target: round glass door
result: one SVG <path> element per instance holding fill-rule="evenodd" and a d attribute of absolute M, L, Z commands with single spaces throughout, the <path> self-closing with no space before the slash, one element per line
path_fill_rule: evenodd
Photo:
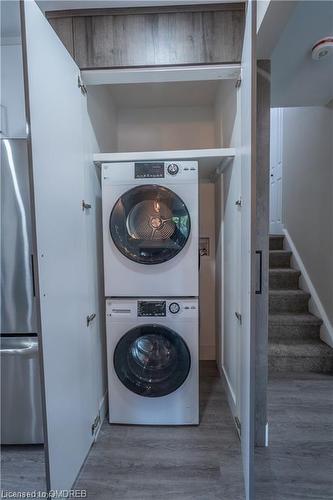
<path fill-rule="evenodd" d="M 167 188 L 156 185 L 146 185 L 135 187 L 124 194 L 118 199 L 111 213 L 109 224 L 112 240 L 120 252 L 132 261 L 143 264 L 157 264 L 170 260 L 183 249 L 190 235 L 190 217 L 184 202 L 173 192 Z"/>
<path fill-rule="evenodd" d="M 114 365 L 116 373 L 121 382 L 132 392 L 145 397 L 160 397 L 172 393 L 184 383 L 189 373 L 191 361 L 189 351 L 185 342 L 176 332 L 160 325 L 143 325 L 132 329 L 121 338 L 116 347 L 114 354 Z"/>

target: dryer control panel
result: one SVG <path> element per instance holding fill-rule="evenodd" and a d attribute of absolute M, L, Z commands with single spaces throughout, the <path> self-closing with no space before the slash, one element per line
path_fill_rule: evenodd
<path fill-rule="evenodd" d="M 134 164 L 135 174 L 135 179 L 158 178 L 164 178 L 165 176 L 164 162 L 138 162 Z"/>
<path fill-rule="evenodd" d="M 187 183 L 191 182 L 198 183 L 198 161 L 180 161 L 176 160 L 162 161 L 156 161 L 146 161 L 124 162 L 119 163 L 113 162 L 102 164 L 102 177 L 103 187 L 108 184 L 117 185 L 122 185 L 131 184 L 132 186 L 146 184 L 156 184 L 160 180 L 165 185 L 170 184 Z"/>

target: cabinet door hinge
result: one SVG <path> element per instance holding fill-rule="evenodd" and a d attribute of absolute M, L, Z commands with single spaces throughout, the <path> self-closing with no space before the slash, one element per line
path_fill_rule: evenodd
<path fill-rule="evenodd" d="M 235 315 L 237 319 L 240 323 L 241 325 L 242 321 L 242 316 L 239 312 L 235 312 Z"/>
<path fill-rule="evenodd" d="M 81 76 L 82 75 L 78 75 L 78 87 L 81 91 L 82 94 L 85 95 L 87 94 L 87 89 L 85 85 L 84 86 Z"/>
<path fill-rule="evenodd" d="M 241 86 L 241 81 L 242 81 L 240 77 L 239 80 L 238 78 L 235 84 L 235 87 L 238 88 Z"/>
<path fill-rule="evenodd" d="M 95 319 L 96 315 L 95 313 L 91 314 L 86 317 L 86 324 L 88 328 L 90 324 L 94 319 Z"/>
<path fill-rule="evenodd" d="M 91 204 L 86 203 L 83 199 L 82 201 L 82 205 L 81 203 L 82 209 L 84 211 L 88 209 L 91 209 Z"/>
<path fill-rule="evenodd" d="M 238 207 L 242 207 L 242 202 L 241 198 L 237 200 L 236 199 L 235 205 Z"/>
<path fill-rule="evenodd" d="M 93 424 L 92 422 L 91 430 L 91 434 L 94 435 L 96 431 L 99 426 L 101 418 L 100 420 L 100 414 L 98 414 L 94 420 Z"/>

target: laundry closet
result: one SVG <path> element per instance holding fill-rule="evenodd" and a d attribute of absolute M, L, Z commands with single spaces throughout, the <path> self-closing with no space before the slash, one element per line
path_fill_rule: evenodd
<path fill-rule="evenodd" d="M 231 410 L 236 423 L 242 423 L 242 448 L 246 488 L 250 491 L 252 478 L 253 426 L 253 315 L 254 271 L 253 222 L 253 156 L 254 138 L 251 119 L 253 91 L 252 4 L 247 6 L 242 60 L 193 64 L 173 61 L 174 66 L 140 68 L 126 67 L 105 68 L 102 53 L 100 67 L 79 69 L 34 2 L 26 2 L 23 8 L 25 19 L 25 61 L 27 72 L 29 103 L 31 178 L 34 188 L 36 275 L 39 288 L 40 314 L 39 321 L 42 343 L 43 379 L 48 459 L 49 483 L 53 489 L 71 486 L 107 412 L 104 273 L 102 262 L 102 218 L 101 185 L 105 163 L 112 172 L 112 164 L 144 163 L 196 167 L 198 176 L 199 222 L 198 248 L 200 329 L 199 356 L 201 360 L 215 360 L 225 383 Z M 73 55 L 87 62 L 92 53 L 89 49 L 84 57 L 82 46 Z M 92 22 L 81 18 L 77 23 L 89 30 Z M 73 50 L 72 42 L 63 37 L 69 53 Z M 56 409 L 66 404 L 67 408 L 60 418 Z M 237 23 L 243 10 L 237 7 Z M 58 21 L 49 19 L 55 28 Z M 114 46 L 111 55 L 119 54 Z"/>

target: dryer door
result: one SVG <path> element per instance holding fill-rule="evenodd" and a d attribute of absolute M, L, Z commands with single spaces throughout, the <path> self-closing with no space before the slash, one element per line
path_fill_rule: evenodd
<path fill-rule="evenodd" d="M 183 339 L 175 331 L 160 325 L 142 325 L 132 329 L 121 338 L 116 347 L 114 354 L 114 368 L 119 379 L 129 390 L 139 395 L 147 397 L 160 397 L 171 393 L 178 389 L 185 381 L 190 370 L 191 360 L 189 349 Z"/>
<path fill-rule="evenodd" d="M 170 260 L 183 249 L 190 235 L 190 216 L 185 204 L 174 192 L 164 187 L 156 185 L 142 185 L 129 190 L 118 199 L 111 213 L 109 224 L 112 240 L 120 252 L 129 259 L 140 264 L 158 264 Z"/>

